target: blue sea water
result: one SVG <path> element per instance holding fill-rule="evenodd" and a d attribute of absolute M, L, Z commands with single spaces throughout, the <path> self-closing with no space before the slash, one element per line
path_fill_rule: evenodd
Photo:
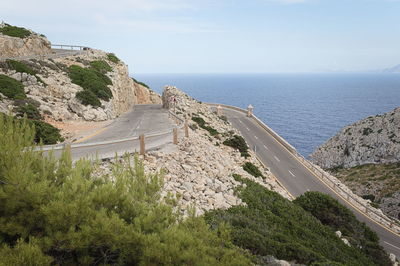
<path fill-rule="evenodd" d="M 174 85 L 200 101 L 221 103 L 246 108 L 249 104 L 253 104 L 255 114 L 294 146 L 302 155 L 307 156 L 316 148 L 338 132 L 343 127 L 356 121 L 366 117 L 390 111 L 395 108 L 400 106 L 400 74 L 381 73 L 373 74 L 369 73 L 355 74 L 350 74 L 145 74 L 135 75 L 136 78 L 146 83 L 155 91 L 162 92 L 164 85 Z"/>

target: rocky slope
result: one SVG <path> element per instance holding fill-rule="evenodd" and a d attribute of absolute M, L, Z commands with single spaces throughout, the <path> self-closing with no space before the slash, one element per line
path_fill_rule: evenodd
<path fill-rule="evenodd" d="M 3 34 L 0 31 L 0 58 L 9 57 L 15 57 L 37 55 L 44 55 L 52 53 L 51 46 L 50 42 L 44 37 L 32 31 L 27 30 L 30 32 L 30 35 L 24 38 L 14 37 Z M 0 29 L 9 26 L 3 22 L 0 25 Z"/>
<path fill-rule="evenodd" d="M 323 145 L 316 149 L 311 156 L 312 160 L 323 168 L 327 169 L 337 167 L 344 167 L 344 168 L 371 163 L 388 163 L 400 161 L 400 108 L 397 108 L 392 111 L 384 114 L 366 118 L 344 128 L 335 136 L 330 139 Z"/>
<path fill-rule="evenodd" d="M 198 127 L 194 121 L 189 120 L 189 138 L 185 138 L 179 142 L 177 149 L 171 152 L 155 151 L 149 153 L 145 159 L 145 166 L 148 171 L 153 172 L 161 169 L 165 170 L 164 196 L 170 193 L 177 196 L 180 202 L 181 209 L 184 213 L 189 206 L 196 206 L 198 215 L 210 209 L 225 209 L 231 206 L 242 204 L 241 200 L 234 193 L 235 189 L 240 183 L 235 180 L 232 175 L 237 174 L 254 181 L 269 189 L 277 192 L 286 198 L 290 198 L 287 192 L 277 183 L 275 178 L 270 171 L 262 166 L 253 154 L 247 159 L 241 156 L 239 152 L 230 147 L 223 145 L 223 141 L 233 135 L 239 133 L 230 124 L 219 117 L 206 105 L 200 103 L 174 87 L 167 86 L 163 95 L 174 95 L 176 102 L 176 114 L 184 120 L 194 116 L 202 117 L 209 126 L 218 131 L 218 135 L 211 136 L 209 132 Z M 254 177 L 243 169 L 244 162 L 251 162 L 260 169 L 265 178 Z"/>
<path fill-rule="evenodd" d="M 21 60 L 16 63 L 22 63 L 23 69 L 9 66 L 14 63 L 6 60 L 0 61 L 0 75 L 5 75 L 22 83 L 26 94 L 38 107 L 40 114 L 48 121 L 103 121 L 112 119 L 133 108 L 135 104 L 161 103 L 160 96 L 133 80 L 129 75 L 128 66 L 118 59 L 110 58 L 109 54 L 101 50 L 88 49 L 79 54 L 55 58 L 33 59 Z M 102 74 L 108 77 L 112 84 L 107 86 L 111 91 L 112 97 L 108 100 L 99 99 L 101 104 L 98 108 L 88 104 L 84 104 L 75 96 L 85 88 L 73 83 L 69 74 L 70 66 L 78 66 L 84 69 L 91 69 L 94 61 L 100 62 L 108 66 L 107 72 Z M 10 56 L 19 55 L 34 55 L 51 53 L 50 44 L 45 37 L 33 33 L 28 37 L 24 39 L 0 35 L 0 43 L 8 43 L 4 46 L 0 46 L 1 54 Z M 15 110 L 13 99 L 0 95 L 0 112 L 6 112 L 10 110 Z M 19 41 L 30 45 L 19 46 Z M 23 70 L 27 68 L 33 71 Z"/>

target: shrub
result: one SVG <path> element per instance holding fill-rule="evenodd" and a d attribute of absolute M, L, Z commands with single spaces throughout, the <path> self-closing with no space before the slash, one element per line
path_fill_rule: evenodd
<path fill-rule="evenodd" d="M 251 265 L 241 250 L 235 247 L 227 237 L 229 231 L 222 224 L 218 232 L 210 231 L 203 219 L 192 215 L 182 222 L 182 217 L 174 211 L 174 206 L 170 200 L 160 201 L 160 189 L 162 185 L 162 178 L 159 174 L 145 175 L 143 164 L 136 158 L 131 162 L 130 158 L 126 158 L 123 163 L 114 163 L 112 174 L 106 175 L 97 175 L 94 171 L 97 166 L 85 160 L 81 160 L 73 164 L 67 151 L 63 153 L 60 159 L 42 155 L 32 149 L 33 131 L 24 120 L 16 121 L 0 119 L 0 203 L 0 249 L 1 261 L 14 265 L 93 265 Z"/>
<path fill-rule="evenodd" d="M 26 114 L 26 116 L 28 119 L 37 120 L 41 120 L 42 118 L 42 117 L 38 109 L 34 104 L 30 103 L 26 103 L 17 107 L 16 108 L 15 112 L 17 117 L 24 117 Z"/>
<path fill-rule="evenodd" d="M 206 123 L 203 118 L 199 117 L 192 117 L 192 120 L 197 123 L 200 127 L 206 130 L 210 133 L 211 136 L 215 136 L 219 134 L 219 132 L 210 126 L 206 125 Z"/>
<path fill-rule="evenodd" d="M 108 72 L 112 71 L 112 69 L 111 67 L 106 61 L 102 60 L 96 60 L 98 61 L 94 61 L 90 62 L 90 66 L 99 72 L 103 73 L 104 74 Z"/>
<path fill-rule="evenodd" d="M 94 107 L 100 107 L 101 105 L 101 103 L 97 96 L 91 91 L 89 90 L 81 90 L 83 91 L 79 91 L 76 95 L 77 99 L 79 99 L 82 104 L 87 105 L 91 105 Z"/>
<path fill-rule="evenodd" d="M 6 60 L 6 62 L 10 69 L 12 69 L 20 73 L 26 73 L 35 76 L 38 81 L 44 84 L 40 77 L 37 76 L 37 72 L 29 66 L 26 64 L 22 62 L 14 60 Z"/>
<path fill-rule="evenodd" d="M 30 123 L 34 125 L 35 132 L 35 136 L 34 140 L 36 143 L 40 143 L 40 142 L 46 145 L 56 144 L 60 141 L 64 141 L 64 140 L 61 135 L 59 129 L 43 121 L 35 120 L 30 120 Z"/>
<path fill-rule="evenodd" d="M 225 210 L 215 210 L 205 214 L 206 222 L 216 231 L 221 223 L 226 223 L 231 227 L 230 236 L 233 242 L 239 247 L 247 249 L 257 257 L 255 263 L 266 256 L 271 255 L 277 258 L 307 265 L 356 265 L 363 266 L 376 264 L 364 254 L 356 246 L 348 247 L 337 237 L 332 229 L 324 225 L 309 212 L 279 195 L 254 182 L 235 174 L 234 178 L 247 185 L 238 189 L 238 195 L 248 206 L 235 206 Z M 386 257 L 377 265 L 388 265 Z"/>
<path fill-rule="evenodd" d="M 32 33 L 28 30 L 24 28 L 20 27 L 12 26 L 8 24 L 5 25 L 7 26 L 0 28 L 0 33 L 13 37 L 24 38 L 29 37 L 31 34 Z"/>
<path fill-rule="evenodd" d="M 148 89 L 150 89 L 150 87 L 146 84 L 140 81 L 139 81 L 132 77 L 132 80 L 136 83 L 145 87 Z"/>
<path fill-rule="evenodd" d="M 108 53 L 107 55 L 107 59 L 112 62 L 115 63 L 119 63 L 120 61 L 120 59 L 113 53 Z"/>
<path fill-rule="evenodd" d="M 241 153 L 242 156 L 246 158 L 250 156 L 248 153 L 248 149 L 249 149 L 243 137 L 238 135 L 234 135 L 232 138 L 228 139 L 223 142 L 224 145 L 229 146 L 237 150 Z"/>
<path fill-rule="evenodd" d="M 5 75 L 0 74 L 0 91 L 1 93 L 9 98 L 14 99 L 22 99 L 26 98 L 26 93 L 25 95 L 24 87 L 22 83 L 16 80 Z"/>
<path fill-rule="evenodd" d="M 339 230 L 348 238 L 352 246 L 360 247 L 360 250 L 377 265 L 390 265 L 389 259 L 385 251 L 379 244 L 379 239 L 376 233 L 373 231 L 363 223 L 359 222 L 353 213 L 349 209 L 342 205 L 335 199 L 325 194 L 318 192 L 307 192 L 293 201 L 293 202 L 309 212 L 324 224 L 330 227 L 335 231 Z"/>
<path fill-rule="evenodd" d="M 368 136 L 369 134 L 373 133 L 373 130 L 372 129 L 367 127 L 368 128 L 364 128 L 362 133 L 364 136 Z"/>
<path fill-rule="evenodd" d="M 262 174 L 260 170 L 259 170 L 257 166 L 256 166 L 250 162 L 246 162 L 243 166 L 243 169 L 247 172 L 255 177 L 262 177 L 264 180 L 265 178 Z"/>
<path fill-rule="evenodd" d="M 83 68 L 76 65 L 69 66 L 69 76 L 72 82 L 80 86 L 86 90 L 89 90 L 95 94 L 99 98 L 103 100 L 108 101 L 113 96 L 111 91 L 108 85 L 112 85 L 112 81 L 104 74 L 99 72 L 93 68 Z"/>

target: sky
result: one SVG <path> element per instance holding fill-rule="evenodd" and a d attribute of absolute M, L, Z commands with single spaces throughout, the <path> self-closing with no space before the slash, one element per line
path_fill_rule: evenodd
<path fill-rule="evenodd" d="M 71 0 L 67 1 L 41 0 L 0 0 L 0 19 L 10 24 L 25 27 L 46 35 L 53 44 L 70 44 L 86 46 L 114 53 L 129 65 L 130 73 L 248 73 L 293 72 L 351 72 L 380 70 L 400 64 L 400 0 L 113 0 Z"/>

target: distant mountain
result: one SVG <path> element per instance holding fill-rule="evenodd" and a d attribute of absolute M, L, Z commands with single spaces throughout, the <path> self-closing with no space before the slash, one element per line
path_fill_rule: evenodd
<path fill-rule="evenodd" d="M 383 72 L 388 73 L 400 73 L 400 64 L 398 65 L 397 65 L 391 68 L 384 69 Z"/>

